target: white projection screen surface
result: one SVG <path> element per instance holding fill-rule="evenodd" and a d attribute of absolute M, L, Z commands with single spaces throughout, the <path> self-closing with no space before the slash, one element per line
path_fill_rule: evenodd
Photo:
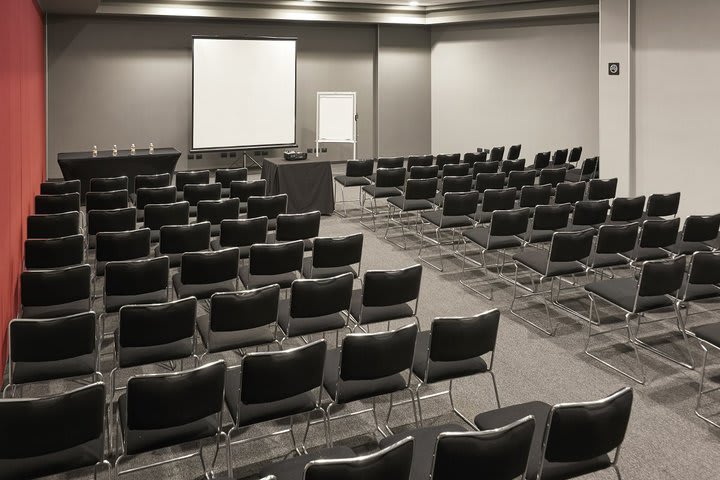
<path fill-rule="evenodd" d="M 192 150 L 223 150 L 255 148 L 280 148 L 296 145 L 296 38 L 254 38 L 193 37 Z"/>

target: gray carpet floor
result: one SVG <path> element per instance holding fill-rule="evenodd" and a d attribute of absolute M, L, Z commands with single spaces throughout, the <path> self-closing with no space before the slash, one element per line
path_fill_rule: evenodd
<path fill-rule="evenodd" d="M 633 412 L 619 464 L 625 479 L 717 479 L 717 464 L 720 457 L 720 432 L 695 417 L 693 412 L 700 369 L 693 371 L 681 368 L 651 353 L 640 351 L 648 380 L 647 385 L 638 385 L 609 370 L 583 353 L 587 334 L 587 326 L 555 309 L 550 311 L 559 324 L 556 335 L 550 338 L 508 313 L 512 292 L 511 284 L 495 281 L 494 301 L 487 301 L 461 285 L 459 280 L 481 281 L 490 277 L 478 270 L 462 273 L 459 259 L 446 257 L 444 273 L 424 268 L 418 313 L 423 329 L 428 329 L 433 317 L 473 315 L 495 307 L 501 309 L 501 317 L 494 368 L 502 404 L 509 405 L 535 400 L 553 403 L 599 399 L 629 384 L 635 389 Z M 403 250 L 383 240 L 384 228 L 376 233 L 361 227 L 356 219 L 333 216 L 321 219 L 321 236 L 343 235 L 361 231 L 365 234 L 362 270 L 400 268 L 416 263 L 419 243 L 416 238 L 408 238 L 408 250 Z M 283 456 L 290 448 L 289 436 L 282 435 L 233 446 L 232 461 L 237 478 L 254 478 L 262 466 Z M 456 406 L 469 417 L 496 407 L 489 377 L 482 375 L 455 382 Z M 335 442 L 352 447 L 357 452 L 367 452 L 377 448 L 371 415 L 361 415 L 331 422 Z M 131 474 L 126 478 L 149 479 L 201 479 L 202 471 L 198 459 L 190 459 L 153 469 Z M 593 347 L 605 358 L 629 369 L 636 365 L 624 342 L 622 332 L 593 339 Z M 670 333 L 675 323 L 669 321 L 656 324 L 646 330 L 654 343 L 671 353 L 679 355 L 679 335 Z M 423 412 L 428 424 L 460 421 L 451 414 L 447 396 L 442 396 L 423 402 Z M 123 464 L 126 469 L 191 451 L 197 447 L 188 446 L 144 455 Z M 412 421 L 412 410 L 407 405 L 394 409 L 390 424 L 397 432 L 407 429 Z M 545 309 L 536 299 L 515 306 L 535 321 L 544 321 Z M 28 387 L 23 395 L 44 394 L 74 387 L 68 383 Z M 260 428 L 252 427 L 238 438 L 246 438 L 288 426 L 288 422 L 273 422 Z M 324 437 L 321 425 L 311 427 L 307 445 L 312 450 L 323 447 Z M 131 374 L 163 371 L 158 367 L 150 366 L 119 374 L 121 386 Z M 693 324 L 720 320 L 720 313 L 702 313 L 691 320 Z M 217 474 L 225 475 L 226 452 L 221 448 L 216 467 Z M 222 357 L 231 365 L 239 364 L 240 356 L 232 354 L 208 356 L 209 360 Z M 720 394 L 709 398 L 707 410 L 720 412 Z M 578 290 L 574 304 L 585 311 L 588 306 L 588 300 Z M 601 472 L 584 478 L 595 479 L 614 478 L 613 472 Z M 92 472 L 84 471 L 58 478 L 91 478 Z M 691 341 L 692 351 L 698 364 L 702 353 L 696 342 Z M 104 374 L 111 369 L 111 357 L 105 356 L 102 368 Z M 204 448 L 206 458 L 211 459 L 214 447 L 209 441 Z M 357 410 L 366 406 L 360 403 L 347 406 L 345 412 Z M 610 308 L 601 307 L 601 315 L 619 315 Z M 383 416 L 387 410 L 387 398 L 378 404 Z M 720 356 L 714 356 L 709 363 L 720 367 Z M 708 371 L 718 379 L 719 367 Z M 298 418 L 295 430 L 301 435 L 302 427 Z M 445 385 L 428 390 L 436 391 Z"/>

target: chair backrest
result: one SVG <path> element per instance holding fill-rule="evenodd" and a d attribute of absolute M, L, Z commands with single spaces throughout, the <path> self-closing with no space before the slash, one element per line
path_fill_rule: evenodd
<path fill-rule="evenodd" d="M 76 192 L 45 195 L 36 195 L 34 200 L 35 214 L 53 214 L 77 211 L 80 212 L 80 194 Z"/>
<path fill-rule="evenodd" d="M 474 216 L 479 200 L 479 192 L 475 191 L 468 191 L 464 192 L 449 192 L 444 194 L 442 213 L 442 217 L 467 215 Z M 444 218 L 442 218 L 440 227 L 443 228 Z"/>
<path fill-rule="evenodd" d="M 169 204 L 175 202 L 177 195 L 176 186 L 164 186 L 162 187 L 147 187 L 137 188 L 136 191 L 137 196 L 136 205 L 137 209 L 141 210 L 150 204 Z"/>
<path fill-rule="evenodd" d="M 539 205 L 534 209 L 533 224 L 533 230 L 558 230 L 567 227 L 570 213 L 572 212 L 572 207 L 566 203 L 565 204 Z"/>
<path fill-rule="evenodd" d="M 459 176 L 468 175 L 469 173 L 470 164 L 464 163 L 460 163 L 456 164 L 446 164 L 442 171 L 442 177 L 449 176 Z"/>
<path fill-rule="evenodd" d="M 54 214 L 28 215 L 27 220 L 27 238 L 32 238 L 41 239 L 63 237 L 79 234 L 80 230 L 80 212 L 73 211 L 64 213 Z"/>
<path fill-rule="evenodd" d="M 610 212 L 610 220 L 617 221 L 634 221 L 642 218 L 645 208 L 645 196 L 638 196 L 633 198 L 623 197 L 614 198 Z"/>
<path fill-rule="evenodd" d="M 504 173 L 495 172 L 493 173 L 479 173 L 475 176 L 476 180 L 476 190 L 481 193 L 483 193 L 489 189 L 502 189 L 505 185 L 505 181 L 506 177 Z"/>
<path fill-rule="evenodd" d="M 210 240 L 211 226 L 209 222 L 202 222 L 200 223 L 185 225 L 169 225 L 160 227 L 160 233 L 159 250 L 161 254 L 185 253 L 206 250 L 210 248 Z"/>
<path fill-rule="evenodd" d="M 553 165 L 562 165 L 566 163 L 567 163 L 568 155 L 568 149 L 558 149 L 553 153 L 552 160 Z"/>
<path fill-rule="evenodd" d="M 27 239 L 24 243 L 24 260 L 26 269 L 45 269 L 60 268 L 84 263 L 84 238 L 82 234 L 77 234 L 63 237 L 36 239 Z"/>
<path fill-rule="evenodd" d="M 237 198 L 228 198 L 220 200 L 202 200 L 197 203 L 197 222 L 207 221 L 214 225 L 220 225 L 222 221 L 228 219 L 233 220 L 239 218 L 240 200 Z"/>
<path fill-rule="evenodd" d="M 375 182 L 377 187 L 400 187 L 404 184 L 405 178 L 405 170 L 401 165 L 400 167 L 388 168 L 378 168 L 376 172 L 376 180 Z"/>
<path fill-rule="evenodd" d="M 594 230 L 590 228 L 575 232 L 557 232 L 553 233 L 548 260 L 548 265 L 552 262 L 563 262 L 578 261 L 589 256 L 591 252 L 594 239 Z"/>
<path fill-rule="evenodd" d="M 258 179 L 260 180 L 246 181 L 232 181 L 230 188 L 230 198 L 238 198 L 243 203 L 247 202 L 251 196 L 266 196 L 266 179 Z"/>
<path fill-rule="evenodd" d="M 286 213 L 288 198 L 287 194 L 277 194 L 279 195 L 265 196 L 252 196 L 247 199 L 247 218 L 254 218 L 263 216 L 268 218 L 269 220 L 277 218 L 278 215 Z"/>
<path fill-rule="evenodd" d="M 239 259 L 239 251 L 237 247 L 232 247 L 221 250 L 204 252 L 191 252 L 183 254 L 181 261 L 181 280 L 183 284 L 209 284 L 233 280 L 237 277 L 237 270 Z"/>
<path fill-rule="evenodd" d="M 686 259 L 682 256 L 671 259 L 665 259 L 647 261 L 642 264 L 638 286 L 637 297 L 664 295 L 675 295 L 682 285 L 684 278 L 686 263 Z"/>
<path fill-rule="evenodd" d="M 309 239 L 319 236 L 321 213 L 316 210 L 311 212 L 292 214 L 280 214 L 277 218 L 276 241 L 288 241 Z"/>
<path fill-rule="evenodd" d="M 102 232 L 98 233 L 96 241 L 96 260 L 99 262 L 130 260 L 144 258 L 150 256 L 150 247 L 151 231 L 147 228 L 118 232 Z"/>
<path fill-rule="evenodd" d="M 720 284 L 720 252 L 696 252 L 692 254 L 688 275 L 688 283 L 698 285 L 716 285 Z"/>
<path fill-rule="evenodd" d="M 122 306 L 119 311 L 117 346 L 117 351 L 121 367 L 129 366 L 124 358 L 123 353 L 133 348 L 167 345 L 172 343 L 185 341 L 185 354 L 192 354 L 187 351 L 188 347 L 192 348 L 192 341 L 195 329 L 195 320 L 197 305 L 196 297 L 189 297 L 184 299 L 163 303 Z M 166 358 L 156 357 L 148 353 L 141 363 L 145 364 L 167 360 L 167 351 L 158 353 Z M 177 349 L 173 354 L 177 355 Z"/>
<path fill-rule="evenodd" d="M 552 194 L 552 186 L 548 183 L 543 185 L 526 185 L 521 188 L 520 197 L 520 207 L 534 207 L 538 205 L 549 205 Z"/>
<path fill-rule="evenodd" d="M 500 146 L 498 147 L 493 147 L 490 151 L 489 161 L 493 162 L 497 161 L 498 162 L 502 161 L 504 154 L 505 150 L 505 146 Z"/>
<path fill-rule="evenodd" d="M 254 244 L 250 247 L 249 264 L 249 273 L 252 275 L 275 275 L 297 271 L 301 271 L 304 248 L 304 243 L 300 240 L 277 244 Z"/>
<path fill-rule="evenodd" d="M 462 159 L 462 163 L 466 163 L 473 166 L 477 162 L 487 162 L 487 152 L 483 151 L 484 152 L 469 152 L 464 154 Z"/>
<path fill-rule="evenodd" d="M 333 268 L 361 263 L 363 240 L 363 233 L 356 233 L 341 237 L 318 237 L 313 240 L 313 245 L 312 264 L 314 268 Z"/>
<path fill-rule="evenodd" d="M 81 193 L 81 184 L 80 180 L 65 180 L 67 181 L 53 182 L 42 182 L 40 186 L 40 194 L 45 195 L 50 195 L 70 193 L 75 192 L 79 194 Z"/>
<path fill-rule="evenodd" d="M 166 204 L 151 204 L 146 206 L 144 210 L 144 226 L 153 230 L 160 230 L 161 227 L 171 225 L 187 225 L 189 222 L 189 204 L 185 201 Z"/>
<path fill-rule="evenodd" d="M 548 152 L 539 152 L 535 155 L 533 163 L 533 168 L 536 170 L 541 170 L 546 168 L 549 166 L 551 157 L 551 152 L 547 151 Z"/>
<path fill-rule="evenodd" d="M 112 232 L 134 230 L 136 226 L 136 209 L 133 207 L 127 207 L 109 210 L 92 210 L 87 212 L 87 230 L 89 235 L 95 235 L 101 232 Z"/>
<path fill-rule="evenodd" d="M 345 459 L 322 459 L 309 462 L 305 467 L 303 480 L 364 480 L 373 478 L 378 479 L 409 480 L 411 471 L 413 455 L 414 441 L 412 437 L 407 437 L 399 442 L 372 454 Z"/>
<path fill-rule="evenodd" d="M 518 478 L 524 478 L 536 424 L 534 416 L 526 416 L 500 428 L 477 432 L 444 432 L 439 434 L 434 451 L 432 472 L 430 480 L 449 480 L 465 478 L 468 472 L 475 472 L 485 478 L 496 480 L 510 480 Z"/>
<path fill-rule="evenodd" d="M 91 269 L 90 265 L 85 264 L 61 269 L 49 270 L 26 271 L 22 272 L 20 277 L 21 291 L 21 301 L 23 308 L 23 316 L 27 318 L 45 318 L 72 314 L 90 310 L 90 287 Z"/>
<path fill-rule="evenodd" d="M 607 219 L 608 211 L 610 207 L 607 200 L 594 200 L 596 201 L 587 200 L 576 202 L 573 217 L 573 225 L 590 226 L 598 225 L 604 223 Z"/>
<path fill-rule="evenodd" d="M 530 208 L 518 208 L 520 209 L 502 210 L 495 210 L 492 214 L 490 225 L 490 237 L 501 236 L 499 237 L 520 235 L 526 233 L 528 227 L 530 212 Z"/>
<path fill-rule="evenodd" d="M 585 195 L 586 183 L 581 181 L 575 182 L 566 182 L 564 181 L 556 185 L 555 203 L 561 204 L 564 203 L 574 204 L 583 200 Z"/>
<path fill-rule="evenodd" d="M 636 221 L 625 225 L 601 225 L 598 230 L 598 237 L 595 251 L 599 254 L 616 254 L 632 252 L 636 245 L 639 231 L 639 225 Z"/>
<path fill-rule="evenodd" d="M 198 202 L 202 200 L 220 200 L 222 191 L 222 186 L 218 183 L 208 183 L 204 184 L 187 184 L 183 187 L 184 199 L 192 206 L 197 206 Z"/>
<path fill-rule="evenodd" d="M 210 332 L 221 332 L 247 330 L 277 323 L 280 288 L 279 284 L 274 284 L 259 288 L 234 292 L 223 292 L 213 294 L 210 301 Z"/>
<path fill-rule="evenodd" d="M 503 160 L 499 170 L 507 175 L 513 171 L 523 171 L 525 168 L 525 159 L 518 159 L 514 160 Z"/>
<path fill-rule="evenodd" d="M 128 205 L 128 190 L 114 190 L 112 191 L 102 191 L 98 192 L 92 191 L 87 192 L 85 200 L 87 212 L 90 212 L 96 210 L 110 210 L 126 208 Z"/>
<path fill-rule="evenodd" d="M 588 196 L 588 200 L 598 200 L 611 199 L 615 198 L 618 180 L 617 178 L 613 178 L 609 179 L 593 179 L 588 182 L 588 187 L 587 192 Z"/>
<path fill-rule="evenodd" d="M 40 398 L 24 399 L 0 399 L 0 431 L 4 432 L 0 437 L 0 475 L 7 479 L 28 478 L 37 478 L 93 465 L 104 460 L 105 388 L 103 382 L 98 382 L 62 393 Z"/>
<path fill-rule="evenodd" d="M 577 146 L 575 147 L 574 147 L 570 150 L 568 158 L 568 162 L 570 162 L 574 163 L 579 161 L 582 155 L 583 150 L 582 146 Z"/>
<path fill-rule="evenodd" d="M 661 194 L 652 194 L 648 197 L 647 206 L 647 212 L 648 216 L 655 217 L 675 216 L 678 212 L 681 195 L 680 191 L 675 193 Z"/>
<path fill-rule="evenodd" d="M 127 427 L 129 431 L 163 429 L 182 426 L 223 413 L 224 384 L 226 368 L 224 361 L 220 360 L 192 369 L 172 373 L 137 375 L 130 378 L 127 384 Z M 218 418 L 216 427 L 218 431 L 221 426 Z M 124 438 L 127 444 L 127 437 L 134 438 L 129 435 Z"/>
<path fill-rule="evenodd" d="M 496 343 L 500 314 L 499 309 L 493 309 L 473 316 L 463 317 L 438 317 L 433 320 L 430 329 L 430 340 L 428 344 L 428 362 L 452 362 L 473 359 L 494 351 Z M 426 369 L 427 373 L 431 369 Z"/>
<path fill-rule="evenodd" d="M 347 161 L 346 166 L 346 176 L 351 177 L 365 177 L 369 176 L 373 173 L 374 163 L 373 159 L 352 159 Z"/>
<path fill-rule="evenodd" d="M 242 409 L 244 405 L 254 405 L 284 400 L 322 387 L 323 372 L 327 347 L 324 338 L 299 347 L 279 351 L 250 353 L 243 357 L 240 369 L 242 373 L 240 385 L 239 399 L 240 403 L 238 410 Z"/>
<path fill-rule="evenodd" d="M 487 162 L 475 162 L 473 165 L 473 178 L 476 178 L 479 173 L 497 173 L 499 169 L 500 162 L 496 161 L 491 162 L 489 161 Z"/>
<path fill-rule="evenodd" d="M 677 241 L 678 233 L 680 225 L 680 218 L 674 218 L 666 220 L 647 220 L 643 222 L 638 245 L 642 248 L 660 248 L 667 247 L 673 244 Z"/>
<path fill-rule="evenodd" d="M 402 269 L 390 270 L 370 270 L 365 273 L 363 285 L 362 304 L 365 306 L 386 306 L 397 305 L 412 301 L 417 301 L 419 296 L 422 273 L 422 267 L 419 263 Z"/>
<path fill-rule="evenodd" d="M 268 220 L 266 216 L 244 219 L 223 220 L 220 225 L 220 245 L 224 247 L 238 247 L 249 246 L 256 243 L 265 243 L 267 240 Z"/>
<path fill-rule="evenodd" d="M 436 164 L 442 171 L 446 165 L 453 164 L 460 164 L 460 156 L 459 152 L 454 154 L 438 154 L 436 157 Z"/>
<path fill-rule="evenodd" d="M 508 150 L 507 159 L 510 160 L 516 160 L 519 158 L 522 146 L 521 144 L 516 144 L 518 145 L 511 145 Z"/>
<path fill-rule="evenodd" d="M 540 170 L 539 181 L 537 182 L 541 185 L 550 184 L 553 188 L 557 187 L 560 183 L 565 181 L 565 179 L 567 172 L 567 168 L 544 168 Z"/>
<path fill-rule="evenodd" d="M 718 237 L 718 233 L 720 229 L 720 213 L 713 215 L 691 215 L 686 218 L 683 229 L 682 236 L 682 240 L 688 242 L 705 242 L 714 240 Z"/>
<path fill-rule="evenodd" d="M 106 192 L 122 190 L 128 190 L 128 186 L 129 184 L 127 176 L 118 176 L 115 177 L 91 178 L 89 182 L 89 191 L 94 192 Z"/>
<path fill-rule="evenodd" d="M 472 188 L 472 177 L 469 175 L 465 175 L 463 176 L 450 176 L 444 177 L 442 182 L 441 193 L 443 194 L 451 192 L 469 192 Z"/>
<path fill-rule="evenodd" d="M 404 161 L 404 157 L 398 156 L 393 157 L 379 157 L 377 160 L 377 168 L 378 170 L 383 168 L 390 169 L 394 168 L 403 167 Z"/>
<path fill-rule="evenodd" d="M 631 388 L 625 387 L 608 397 L 597 401 L 560 404 L 553 406 L 544 433 L 540 469 L 537 478 L 541 478 L 544 460 L 548 462 L 577 462 L 588 461 L 619 448 L 624 440 L 632 408 L 633 392 Z"/>
<path fill-rule="evenodd" d="M 535 181 L 536 175 L 535 171 L 511 171 L 508 175 L 508 180 L 507 187 L 514 187 L 519 190 L 523 187 L 528 186 L 534 185 Z"/>
<path fill-rule="evenodd" d="M 227 169 L 217 169 L 215 172 L 215 181 L 221 184 L 222 188 L 229 189 L 232 181 L 246 181 L 248 172 L 247 168 L 229 168 Z"/>
<path fill-rule="evenodd" d="M 407 165 L 406 164 L 407 171 L 412 172 L 412 168 L 418 166 L 425 167 L 432 166 L 433 162 L 433 155 L 412 155 L 408 156 Z"/>
<path fill-rule="evenodd" d="M 210 174 L 209 170 L 200 170 L 198 171 L 181 171 L 175 173 L 175 181 L 176 187 L 178 191 L 184 191 L 185 185 L 192 184 L 209 184 L 210 180 Z"/>
<path fill-rule="evenodd" d="M 341 312 L 349 309 L 353 291 L 354 277 L 352 273 L 346 273 L 337 276 L 319 279 L 300 279 L 293 281 L 290 292 L 290 307 L 289 314 L 291 319 L 317 317 Z"/>
<path fill-rule="evenodd" d="M 110 262 L 106 265 L 104 292 L 104 297 L 129 296 L 147 294 L 168 290 L 169 262 L 168 257 L 161 257 L 130 261 Z"/>
<path fill-rule="evenodd" d="M 493 212 L 497 210 L 512 210 L 515 206 L 516 192 L 516 188 L 507 188 L 503 189 L 490 189 L 486 190 L 483 197 L 482 210 L 484 212 Z"/>
<path fill-rule="evenodd" d="M 436 165 L 431 165 L 423 166 L 418 165 L 410 167 L 410 179 L 420 179 L 437 178 L 439 170 Z"/>
<path fill-rule="evenodd" d="M 161 174 L 141 175 L 135 176 L 134 183 L 134 188 L 136 193 L 142 188 L 157 188 L 170 186 L 171 178 L 170 173 L 159 173 Z M 165 203 L 170 203 L 175 201 L 175 197 L 169 202 L 162 202 Z"/>
<path fill-rule="evenodd" d="M 592 157 L 584 160 L 581 167 L 580 178 L 581 181 L 588 181 L 595 178 L 597 175 L 599 164 L 599 157 Z"/>
<path fill-rule="evenodd" d="M 427 200 L 432 199 L 436 196 L 438 181 L 436 177 L 432 178 L 416 178 L 418 179 L 411 178 L 406 181 L 405 194 L 405 200 Z"/>
<path fill-rule="evenodd" d="M 412 323 L 395 330 L 376 333 L 353 333 L 345 336 L 342 343 L 339 370 L 339 380 L 344 381 L 381 379 L 411 369 L 414 357 L 414 349 L 418 329 L 416 324 Z M 340 388 L 337 400 L 342 402 L 343 393 Z M 379 392 L 379 394 L 391 392 Z"/>

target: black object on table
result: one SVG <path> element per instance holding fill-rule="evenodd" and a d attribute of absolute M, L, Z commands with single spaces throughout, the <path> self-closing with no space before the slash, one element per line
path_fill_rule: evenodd
<path fill-rule="evenodd" d="M 288 161 L 281 157 L 263 158 L 261 177 L 267 181 L 267 195 L 273 195 L 284 193 L 288 195 L 287 213 L 302 213 L 317 210 L 324 215 L 331 215 L 334 210 L 334 199 L 332 171 L 331 166 L 332 162 L 326 159 L 309 158 L 305 160 L 295 161 Z"/>
<path fill-rule="evenodd" d="M 113 156 L 111 151 L 98 151 L 97 156 L 93 157 L 92 152 L 59 153 L 57 160 L 65 180 L 79 179 L 81 183 L 81 195 L 83 199 L 89 188 L 89 182 L 91 178 L 113 177 L 126 175 L 129 179 L 128 192 L 134 192 L 134 180 L 136 175 L 143 175 L 163 173 L 173 174 L 181 152 L 173 148 L 156 148 L 151 155 L 148 149 L 136 150 L 135 154 L 131 155 L 129 150 L 119 150 L 117 156 Z"/>

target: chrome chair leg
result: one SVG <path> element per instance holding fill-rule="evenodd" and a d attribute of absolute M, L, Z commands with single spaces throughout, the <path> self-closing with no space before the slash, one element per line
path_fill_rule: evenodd
<path fill-rule="evenodd" d="M 720 428 L 720 423 L 711 419 L 705 415 L 701 413 L 702 396 L 706 394 L 720 389 L 720 386 L 706 390 L 704 388 L 706 373 L 707 358 L 709 352 L 705 342 L 700 341 L 700 345 L 703 350 L 703 357 L 701 369 L 701 373 L 698 388 L 698 392 L 696 404 L 694 412 L 696 416 L 714 427 Z"/>

